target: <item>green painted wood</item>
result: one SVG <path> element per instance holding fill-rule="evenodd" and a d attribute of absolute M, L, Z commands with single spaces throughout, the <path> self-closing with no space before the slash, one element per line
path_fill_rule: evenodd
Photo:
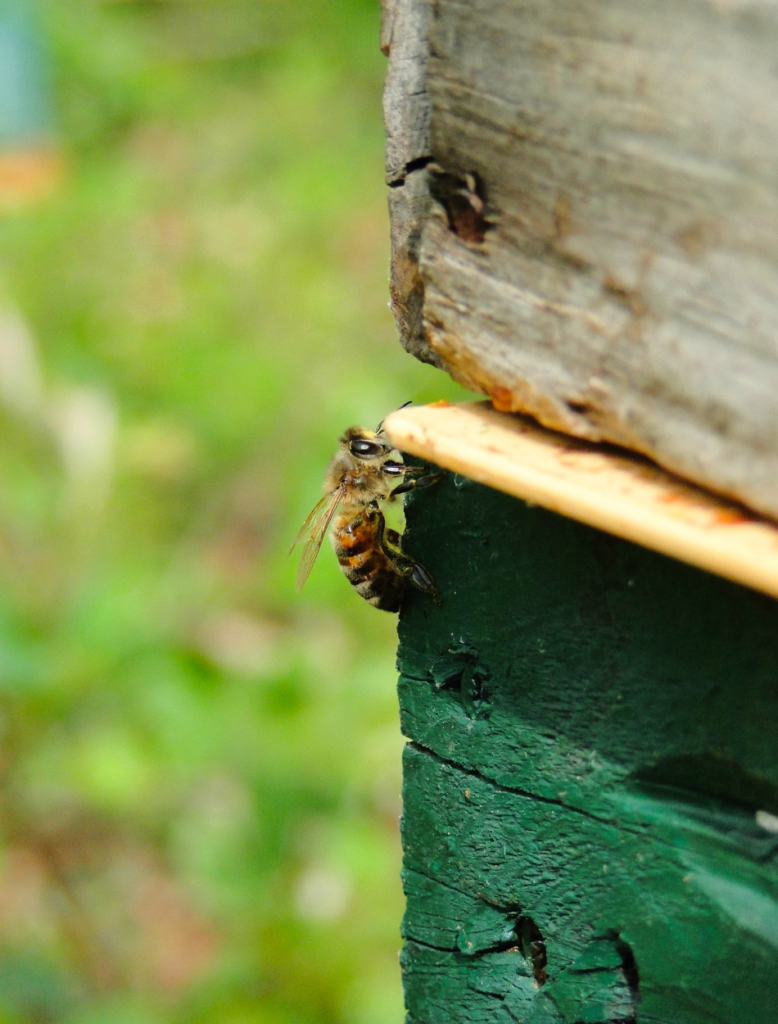
<path fill-rule="evenodd" d="M 439 485 L 408 500 L 407 546 L 435 575 L 445 603 L 439 609 L 421 594 L 412 596 L 400 619 L 400 694 L 403 731 L 410 741 L 404 756 L 404 875 L 407 897 L 402 961 L 409 1023 L 599 1024 L 631 1021 L 674 1024 L 774 1024 L 778 1019 L 778 867 L 778 677 L 778 605 L 769 598 L 450 474 Z"/>

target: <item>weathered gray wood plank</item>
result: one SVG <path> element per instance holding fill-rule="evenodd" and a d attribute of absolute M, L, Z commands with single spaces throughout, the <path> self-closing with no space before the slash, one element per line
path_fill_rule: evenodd
<path fill-rule="evenodd" d="M 595 440 L 610 440 L 647 453 L 672 470 L 778 516 L 778 59 L 778 4 L 773 0 L 553 0 L 401 0 L 391 37 L 390 84 L 405 67 L 403 26 L 413 25 L 415 54 L 425 54 L 418 32 L 428 23 L 429 147 L 418 129 L 424 56 L 415 60 L 412 90 L 387 87 L 389 178 L 406 162 L 428 154 L 434 161 L 416 185 L 412 203 L 393 188 L 393 301 L 404 344 L 418 356 L 445 366 L 464 385 L 489 395 L 499 408 L 532 413 L 546 425 Z M 485 199 L 482 242 L 465 217 L 470 191 L 476 211 Z"/>
<path fill-rule="evenodd" d="M 414 163 L 429 157 L 430 150 L 429 127 L 429 100 L 426 87 L 428 52 L 428 7 L 413 0 L 382 0 L 381 49 L 390 59 L 385 85 L 384 110 L 386 133 L 386 181 L 391 185 L 402 181 Z"/>
<path fill-rule="evenodd" d="M 414 0 L 382 0 L 381 49 L 389 58 L 384 94 L 384 116 L 386 131 L 386 181 L 390 188 L 389 199 L 391 238 L 390 303 L 406 348 L 420 360 L 442 365 L 427 343 L 423 327 L 422 307 L 424 292 L 419 271 L 419 250 L 421 230 L 428 216 L 430 204 L 426 166 L 430 158 L 430 121 L 429 100 L 426 87 L 428 55 L 428 5 Z"/>

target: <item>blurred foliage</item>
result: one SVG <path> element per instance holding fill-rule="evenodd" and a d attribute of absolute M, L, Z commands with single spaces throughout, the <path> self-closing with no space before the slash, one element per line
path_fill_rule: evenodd
<path fill-rule="evenodd" d="M 48 46 L 67 177 L 49 201 L 0 219 L 0 1024 L 199 1024 L 399 1024 L 403 1017 L 399 972 L 399 738 L 394 691 L 395 622 L 359 601 L 325 550 L 302 596 L 295 594 L 289 544 L 319 493 L 324 466 L 342 429 L 353 422 L 371 425 L 403 401 L 456 396 L 453 384 L 401 352 L 387 308 L 388 232 L 383 181 L 377 0 L 152 0 L 138 3 L 43 0 L 38 17 Z"/>

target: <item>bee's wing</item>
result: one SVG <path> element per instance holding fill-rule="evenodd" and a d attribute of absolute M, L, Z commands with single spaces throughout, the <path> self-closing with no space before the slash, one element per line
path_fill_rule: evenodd
<path fill-rule="evenodd" d="M 290 550 L 290 554 L 296 545 L 306 536 L 305 542 L 298 569 L 296 581 L 298 590 L 302 588 L 310 573 L 330 524 L 343 497 L 343 489 L 339 487 L 325 495 L 313 509 L 304 522 Z"/>

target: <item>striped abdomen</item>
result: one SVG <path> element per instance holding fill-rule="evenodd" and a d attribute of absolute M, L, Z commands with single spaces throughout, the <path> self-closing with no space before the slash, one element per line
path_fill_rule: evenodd
<path fill-rule="evenodd" d="M 334 521 L 332 539 L 337 557 L 344 574 L 360 595 L 375 607 L 392 612 L 398 611 L 406 588 L 406 579 L 398 570 L 384 548 L 385 521 L 382 512 L 376 507 L 367 506 L 355 514 L 341 513 Z"/>

